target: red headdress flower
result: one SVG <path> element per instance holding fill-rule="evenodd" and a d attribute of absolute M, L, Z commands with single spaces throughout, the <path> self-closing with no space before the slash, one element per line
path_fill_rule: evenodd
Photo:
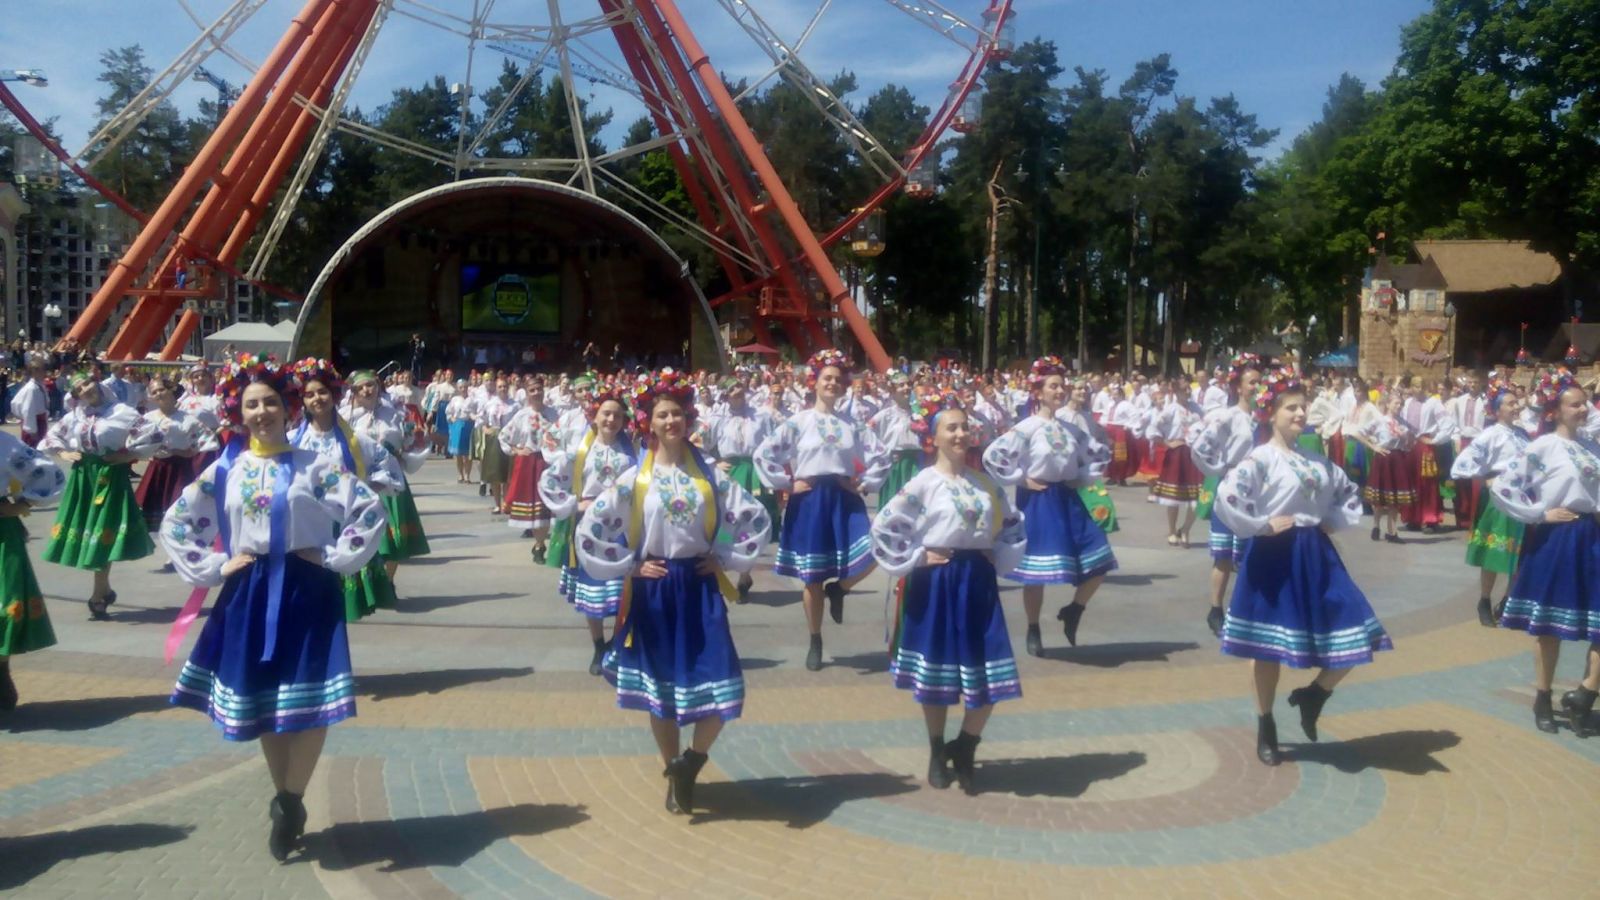
<path fill-rule="evenodd" d="M 1305 387 L 1298 373 L 1292 365 L 1279 365 L 1266 371 L 1257 386 L 1254 415 L 1259 422 L 1265 423 L 1270 421 L 1276 402 L 1280 397 L 1293 393 L 1304 393 Z"/>
<path fill-rule="evenodd" d="M 966 409 L 958 394 L 947 388 L 922 392 L 912 403 L 910 412 L 912 417 L 911 428 L 918 437 L 923 450 L 929 453 L 933 452 L 938 416 L 945 411 Z"/>
<path fill-rule="evenodd" d="M 216 391 L 221 400 L 222 415 L 228 424 L 236 428 L 242 425 L 242 394 L 250 384 L 264 384 L 280 395 L 290 420 L 299 414 L 301 396 L 297 380 L 289 368 L 279 367 L 274 357 L 254 354 L 241 354 L 227 364 Z"/>
<path fill-rule="evenodd" d="M 640 375 L 633 392 L 633 399 L 637 429 L 643 434 L 648 434 L 650 421 L 656 401 L 665 398 L 675 401 L 683 408 L 687 425 L 692 428 L 697 418 L 695 403 L 695 389 L 687 374 L 666 367 L 653 376 Z"/>
<path fill-rule="evenodd" d="M 1262 358 L 1256 353 L 1243 352 L 1234 356 L 1229 366 L 1228 377 L 1229 384 L 1235 387 L 1239 385 L 1245 371 L 1249 369 L 1262 370 L 1264 366 Z"/>
<path fill-rule="evenodd" d="M 1056 356 L 1046 356 L 1035 360 L 1031 366 L 1027 378 L 1027 382 L 1030 389 L 1038 389 L 1049 377 L 1057 375 L 1065 378 L 1067 374 L 1067 369 L 1062 360 Z"/>
<path fill-rule="evenodd" d="M 1541 433 L 1547 433 L 1554 430 L 1556 417 L 1561 396 L 1568 390 L 1581 387 L 1576 378 L 1566 367 L 1555 366 L 1547 368 L 1540 376 L 1533 389 L 1533 399 L 1541 411 Z"/>
<path fill-rule="evenodd" d="M 842 352 L 836 349 L 830 348 L 816 352 L 808 361 L 807 387 L 814 387 L 823 370 L 830 367 L 839 368 L 844 385 L 848 385 L 850 380 L 850 365 L 848 357 Z"/>
<path fill-rule="evenodd" d="M 296 380 L 298 388 L 303 391 L 305 386 L 314 381 L 323 384 L 331 393 L 335 401 L 339 400 L 345 389 L 344 380 L 334 365 L 326 359 L 308 357 L 293 364 L 291 370 Z"/>

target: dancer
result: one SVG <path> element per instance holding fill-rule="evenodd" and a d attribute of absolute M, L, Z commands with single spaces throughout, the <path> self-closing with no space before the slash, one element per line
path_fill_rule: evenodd
<path fill-rule="evenodd" d="M 50 402 L 44 384 L 46 366 L 42 356 L 29 354 L 26 363 L 26 378 L 17 388 L 10 401 L 10 411 L 20 422 L 20 436 L 23 443 L 30 448 L 37 448 L 48 432 Z"/>
<path fill-rule="evenodd" d="M 897 492 L 920 471 L 923 452 L 918 436 L 913 432 L 910 401 L 910 386 L 903 373 L 893 372 L 888 376 L 890 401 L 867 421 L 882 445 L 890 452 L 892 461 L 878 494 L 878 511 L 882 511 Z"/>
<path fill-rule="evenodd" d="M 426 458 L 426 436 L 417 420 L 384 399 L 381 382 L 374 371 L 362 370 L 352 374 L 349 380 L 351 400 L 347 414 L 350 425 L 358 433 L 383 446 L 401 465 L 402 478 L 419 470 Z M 431 551 L 415 500 L 407 482 L 403 482 L 399 491 L 379 496 L 387 515 L 387 525 L 378 551 L 390 582 L 395 583 L 399 563 L 414 558 L 429 555 Z"/>
<path fill-rule="evenodd" d="M 91 620 L 104 621 L 110 618 L 107 608 L 118 598 L 109 581 L 112 563 L 142 559 L 155 550 L 131 485 L 131 462 L 149 451 L 129 444 L 143 426 L 141 416 L 131 407 L 116 402 L 90 372 L 81 371 L 70 377 L 69 390 L 77 404 L 50 428 L 39 449 L 73 465 L 43 557 L 47 561 L 93 572 L 94 583 L 88 606 Z"/>
<path fill-rule="evenodd" d="M 495 380 L 492 394 L 480 407 L 474 424 L 482 438 L 480 477 L 492 500 L 492 515 L 500 515 L 504 509 L 504 491 L 510 468 L 509 458 L 499 438 L 500 434 L 519 410 L 510 393 L 510 387 L 505 377 L 501 376 Z"/>
<path fill-rule="evenodd" d="M 1024 608 L 1027 619 L 1026 650 L 1032 656 L 1043 655 L 1039 621 L 1046 584 L 1074 584 L 1074 599 L 1057 611 L 1068 643 L 1075 646 L 1081 617 L 1106 575 L 1118 566 L 1105 534 L 1090 517 L 1077 490 L 1102 476 L 1111 457 L 1104 446 L 1090 441 L 1086 434 L 1056 417 L 1066 397 L 1066 368 L 1057 356 L 1036 359 L 1029 370 L 1032 413 L 995 440 L 984 453 L 983 464 L 989 475 L 1006 487 L 1016 487 L 1016 506 L 1024 516 L 1028 544 L 1020 562 L 1005 573 L 1008 579 L 1022 583 Z"/>
<path fill-rule="evenodd" d="M 1298 708 L 1305 737 L 1316 742 L 1318 719 L 1333 690 L 1355 665 L 1370 662 L 1375 651 L 1393 649 L 1390 639 L 1343 564 L 1327 533 L 1362 522 L 1360 493 L 1347 476 L 1324 457 L 1297 449 L 1297 439 L 1305 428 L 1308 409 L 1305 390 L 1292 369 L 1282 367 L 1265 376 L 1256 414 L 1271 428 L 1266 443 L 1256 447 L 1222 479 L 1214 511 L 1233 532 L 1248 539 L 1222 633 L 1222 653 L 1251 660 L 1258 718 L 1257 756 L 1269 767 L 1281 762 L 1273 710 L 1281 666 L 1320 669 L 1313 681 L 1289 693 L 1288 702 Z"/>
<path fill-rule="evenodd" d="M 1188 444 L 1188 434 L 1202 420 L 1199 412 L 1188 398 L 1179 392 L 1173 392 L 1164 405 L 1154 411 L 1146 436 L 1152 448 L 1152 457 L 1162 460 L 1151 493 L 1157 503 L 1165 508 L 1168 527 L 1167 545 L 1188 548 L 1190 532 L 1196 517 L 1195 511 L 1204 477 L 1194 462 L 1191 449 Z M 1179 525 L 1180 510 L 1184 521 Z"/>
<path fill-rule="evenodd" d="M 281 863 L 297 847 L 307 818 L 302 798 L 321 753 L 328 726 L 354 715 L 353 683 L 338 574 L 355 574 L 373 557 L 386 522 L 379 498 L 341 465 L 288 445 L 287 426 L 300 400 L 290 373 L 253 357 L 241 357 L 223 386 L 223 412 L 231 424 L 249 431 L 249 448 L 224 455 L 188 487 L 169 511 L 159 534 L 182 579 L 195 586 L 222 588 L 171 697 L 171 703 L 207 713 L 229 741 L 260 740 L 276 792 L 270 806 L 269 852 Z"/>
<path fill-rule="evenodd" d="M 0 503 L 0 714 L 15 709 L 20 699 L 10 671 L 10 657 L 54 646 L 56 641 L 47 610 L 26 549 L 27 534 L 21 520 L 32 506 L 48 502 L 62 492 L 68 478 L 53 461 L 8 433 L 0 431 L 0 458 L 4 461 L 9 487 Z"/>
<path fill-rule="evenodd" d="M 625 582 L 620 576 L 598 578 L 583 566 L 577 552 L 582 541 L 576 539 L 576 524 L 599 496 L 612 487 L 623 474 L 639 462 L 633 443 L 626 433 L 629 411 L 621 392 L 609 391 L 596 395 L 591 411 L 592 426 L 565 448 L 548 452 L 549 464 L 540 478 L 538 489 L 543 506 L 562 524 L 554 542 L 564 558 L 559 589 L 576 611 L 585 616 L 593 647 L 589 673 L 600 676 L 606 643 L 604 619 L 616 617 Z"/>
<path fill-rule="evenodd" d="M 1396 530 L 1396 526 L 1404 511 L 1415 502 L 1415 456 L 1411 453 L 1418 437 L 1401 414 L 1405 398 L 1398 390 L 1385 395 L 1382 414 L 1366 418 L 1366 424 L 1353 436 L 1366 449 L 1369 462 L 1367 482 L 1363 490 L 1364 501 L 1373 508 L 1374 523 L 1370 538 L 1374 541 L 1380 540 L 1380 528 L 1387 522 L 1382 539 L 1392 543 L 1403 543 Z"/>
<path fill-rule="evenodd" d="M 1088 385 L 1082 382 L 1068 385 L 1069 400 L 1057 413 L 1057 418 L 1077 428 L 1089 437 L 1091 443 L 1109 448 L 1109 439 L 1088 412 L 1091 397 Z M 1116 505 L 1107 488 L 1103 478 L 1097 478 L 1079 489 L 1079 494 L 1093 521 L 1108 535 L 1119 530 Z"/>
<path fill-rule="evenodd" d="M 1532 395 L 1542 419 L 1541 436 L 1531 441 L 1492 484 L 1491 501 L 1528 527 L 1522 555 L 1500 622 L 1503 627 L 1524 630 L 1536 638 L 1534 719 L 1537 729 L 1553 734 L 1557 729 L 1551 695 L 1553 678 L 1563 640 L 1589 643 L 1586 674 L 1579 687 L 1562 698 L 1572 731 L 1582 738 L 1600 733 L 1590 718 L 1600 686 L 1600 445 L 1579 433 L 1588 416 L 1586 393 L 1564 367 L 1543 372 Z"/>
<path fill-rule="evenodd" d="M 1244 554 L 1246 540 L 1231 531 L 1225 521 L 1215 515 L 1216 488 L 1231 469 L 1244 459 L 1256 442 L 1255 396 L 1262 369 L 1262 358 L 1250 352 L 1234 356 L 1228 371 L 1227 388 L 1231 403 L 1209 412 L 1189 438 L 1192 460 L 1207 478 L 1202 486 L 1202 495 L 1211 494 L 1212 506 L 1199 512 L 1209 519 L 1209 551 L 1213 562 L 1210 577 L 1211 597 L 1206 622 L 1211 631 L 1220 638 L 1225 617 L 1224 604 L 1229 582 Z"/>
<path fill-rule="evenodd" d="M 627 581 L 615 637 L 606 660 L 607 677 L 615 684 L 619 708 L 647 711 L 668 782 L 665 805 L 668 812 L 693 814 L 695 781 L 724 725 L 741 715 L 745 685 L 726 614 L 732 590 L 722 572 L 749 570 L 765 544 L 770 523 L 765 508 L 728 477 L 707 464 L 686 439 L 696 417 L 693 389 L 680 374 L 666 369 L 640 387 L 634 397 L 639 430 L 647 432 L 650 444 L 644 458 L 591 503 L 582 515 L 578 552 L 583 568 L 601 578 Z M 690 748 L 681 748 L 681 728 L 694 725 Z"/>
<path fill-rule="evenodd" d="M 1020 682 L 1000 600 L 997 573 L 1014 570 L 1029 543 L 1021 517 L 992 478 L 967 467 L 965 460 L 969 435 L 966 413 L 950 395 L 926 399 L 917 412 L 916 429 L 934 460 L 906 485 L 875 518 L 872 531 L 874 558 L 889 575 L 904 579 L 890 656 L 890 673 L 897 688 L 912 691 L 913 700 L 922 707 L 930 745 L 928 784 L 936 789 L 948 788 L 952 772 L 965 793 L 976 794 L 974 753 L 996 703 L 1021 697 Z M 948 708 L 959 702 L 966 707 L 957 738 L 945 742 Z"/>
<path fill-rule="evenodd" d="M 459 484 L 471 484 L 472 462 L 470 453 L 473 427 L 473 401 L 468 392 L 468 382 L 464 379 L 457 381 L 454 393 L 446 404 L 446 418 L 449 424 L 449 434 L 446 452 L 454 459 Z"/>
<path fill-rule="evenodd" d="M 805 613 L 810 635 L 806 666 L 812 672 L 822 668 L 822 607 L 825 594 L 834 623 L 842 623 L 845 593 L 874 569 L 870 540 L 870 523 L 861 494 L 880 488 L 890 466 L 889 455 L 868 426 L 834 410 L 849 382 L 848 361 L 842 352 L 830 349 L 813 354 L 807 365 L 807 387 L 815 394 L 811 408 L 800 411 L 774 430 L 755 451 L 758 475 L 769 489 L 789 492 L 774 569 L 776 575 L 799 578 L 803 584 Z"/>
<path fill-rule="evenodd" d="M 777 497 L 762 484 L 756 472 L 753 457 L 761 442 L 780 424 L 774 410 L 758 410 L 749 405 L 746 385 L 735 377 L 723 381 L 723 408 L 708 424 L 707 446 L 720 471 L 759 501 L 767 511 L 770 523 L 778 522 Z M 754 581 L 749 572 L 742 572 L 737 585 L 741 598 L 746 597 Z"/>
<path fill-rule="evenodd" d="M 289 442 L 298 449 L 311 451 L 357 478 L 382 497 L 399 493 L 405 483 L 401 463 L 384 445 L 357 431 L 337 411 L 344 389 L 344 382 L 332 364 L 325 360 L 309 358 L 296 363 L 292 370 L 302 396 L 303 420 L 290 434 Z M 389 609 L 397 606 L 397 598 L 381 556 L 374 556 L 357 574 L 341 576 L 346 621 L 353 623 L 381 608 Z"/>
<path fill-rule="evenodd" d="M 175 384 L 165 376 L 157 374 L 147 382 L 147 397 L 153 408 L 143 418 L 141 428 L 130 438 L 130 444 L 141 456 L 149 459 L 135 492 L 135 497 L 142 511 L 147 531 L 158 532 L 166 511 L 198 473 L 194 466 L 195 457 L 218 450 L 216 428 L 207 426 L 198 416 L 187 413 L 179 408 Z M 163 566 L 162 572 L 171 572 L 173 567 L 170 561 Z"/>
<path fill-rule="evenodd" d="M 1476 434 L 1455 459 L 1450 474 L 1458 483 L 1458 491 L 1467 490 L 1464 485 L 1481 481 L 1492 491 L 1495 479 L 1504 473 L 1511 462 L 1524 454 L 1530 438 L 1516 423 L 1524 403 L 1502 382 L 1491 382 L 1485 398 L 1487 410 L 1496 418 L 1494 424 Z M 1495 627 L 1499 611 L 1491 606 L 1491 596 L 1499 575 L 1506 575 L 1508 592 L 1524 538 L 1525 529 L 1522 523 L 1510 517 L 1495 503 L 1481 503 L 1468 537 L 1466 563 L 1480 569 L 1480 597 L 1477 609 L 1480 625 Z"/>
<path fill-rule="evenodd" d="M 498 437 L 500 447 L 510 460 L 510 471 L 504 493 L 504 509 L 507 525 L 522 532 L 522 536 L 533 541 L 530 550 L 535 565 L 562 564 L 568 559 L 566 552 L 557 547 L 557 553 L 550 553 L 551 515 L 540 496 L 539 484 L 547 468 L 546 451 L 565 445 L 557 443 L 555 412 L 546 404 L 542 382 L 536 382 L 527 391 L 523 403 L 501 430 Z"/>

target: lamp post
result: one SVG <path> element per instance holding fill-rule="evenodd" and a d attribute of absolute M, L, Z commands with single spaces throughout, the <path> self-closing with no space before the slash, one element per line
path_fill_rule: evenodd
<path fill-rule="evenodd" d="M 43 307 L 42 312 L 45 319 L 44 338 L 46 346 L 53 346 L 55 329 L 64 314 L 60 304 L 49 303 Z"/>
<path fill-rule="evenodd" d="M 1452 302 L 1447 300 L 1442 311 L 1447 321 L 1446 335 L 1447 345 L 1445 379 L 1448 383 L 1451 379 L 1453 366 L 1454 365 L 1453 350 L 1455 327 L 1454 320 L 1456 309 Z"/>
<path fill-rule="evenodd" d="M 0 81 L 16 81 L 37 87 L 48 87 L 48 80 L 42 70 L 34 68 L 32 69 L 0 69 Z"/>

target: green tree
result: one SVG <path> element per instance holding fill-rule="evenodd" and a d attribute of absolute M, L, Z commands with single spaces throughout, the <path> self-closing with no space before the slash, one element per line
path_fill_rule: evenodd
<path fill-rule="evenodd" d="M 178 111 L 171 103 L 163 101 L 150 111 L 134 130 L 91 168 L 91 174 L 138 208 L 149 209 L 163 200 L 192 156 L 189 134 Z M 138 44 L 104 51 L 100 56 L 101 72 L 97 80 L 106 86 L 106 93 L 96 102 L 100 117 L 96 130 L 124 108 L 149 84 L 153 72 L 146 64 L 143 50 Z M 100 153 L 104 146 L 90 147 L 90 155 Z"/>

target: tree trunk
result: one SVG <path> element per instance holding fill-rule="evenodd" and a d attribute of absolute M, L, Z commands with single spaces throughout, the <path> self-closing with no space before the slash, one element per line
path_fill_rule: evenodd
<path fill-rule="evenodd" d="M 1004 163 L 1003 158 L 987 185 L 990 207 L 988 226 L 988 244 L 985 277 L 985 303 L 983 311 L 981 344 L 980 369 L 986 372 L 992 368 L 998 311 L 998 224 L 1001 208 L 1001 199 L 998 182 Z"/>
<path fill-rule="evenodd" d="M 1078 282 L 1078 328 L 1077 355 L 1080 365 L 1080 370 L 1086 372 L 1090 371 L 1088 356 L 1087 327 L 1087 311 L 1089 298 L 1088 291 L 1088 271 L 1086 265 L 1081 271 L 1081 276 Z"/>
<path fill-rule="evenodd" d="M 1136 262 L 1139 234 L 1137 203 L 1130 214 L 1129 231 L 1130 244 L 1127 263 L 1122 358 L 1122 371 L 1125 379 L 1131 377 L 1133 365 L 1136 289 L 1137 291 Z"/>
<path fill-rule="evenodd" d="M 1041 274 L 1035 266 L 1030 268 L 1030 289 L 1026 299 L 1026 310 L 1024 331 L 1025 355 L 1030 361 L 1040 355 L 1040 349 L 1037 295 L 1041 285 Z"/>

